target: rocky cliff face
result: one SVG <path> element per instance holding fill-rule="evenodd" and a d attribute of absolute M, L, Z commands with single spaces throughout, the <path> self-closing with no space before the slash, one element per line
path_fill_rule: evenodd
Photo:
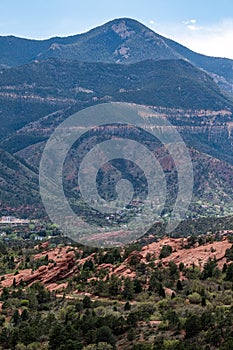
<path fill-rule="evenodd" d="M 139 251 L 133 251 L 120 265 L 116 266 L 110 263 L 97 265 L 97 271 L 103 270 L 107 270 L 107 276 L 128 277 L 133 279 L 136 275 L 135 271 L 134 262 L 148 264 L 152 261 L 159 262 L 166 268 L 171 260 L 178 266 L 182 262 L 186 268 L 192 267 L 194 265 L 198 267 L 202 270 L 208 259 L 215 259 L 219 268 L 222 269 L 223 265 L 227 262 L 225 255 L 226 249 L 231 248 L 232 244 L 228 242 L 227 235 L 233 233 L 229 231 L 222 236 L 221 241 L 216 241 L 200 245 L 197 243 L 190 247 L 188 238 L 177 238 L 177 239 L 166 237 L 157 242 L 154 242 L 145 246 Z M 52 291 L 58 291 L 67 287 L 69 277 L 75 276 L 84 263 L 91 260 L 94 261 L 94 253 L 84 258 L 76 258 L 76 253 L 82 254 L 82 252 L 69 246 L 60 248 L 48 249 L 48 242 L 40 247 L 43 251 L 34 255 L 34 259 L 37 260 L 47 256 L 49 263 L 41 266 L 34 271 L 31 269 L 20 270 L 17 275 L 9 274 L 5 275 L 1 282 L 1 288 L 12 286 L 14 282 L 18 285 L 23 282 L 25 286 L 29 286 L 36 282 L 41 282 L 48 289 Z M 172 250 L 171 254 L 164 258 L 160 258 L 161 249 L 165 246 L 170 246 Z"/>
<path fill-rule="evenodd" d="M 10 275 L 5 275 L 5 278 L 2 282 L 2 287 L 7 287 L 12 286 L 14 278 L 17 285 L 23 282 L 28 286 L 36 282 L 40 282 L 45 285 L 48 289 L 52 290 L 56 290 L 61 289 L 66 285 L 57 283 L 73 275 L 77 269 L 75 255 L 74 251 L 69 251 L 69 247 L 63 247 L 49 250 L 45 250 L 43 253 L 37 254 L 34 257 L 35 260 L 41 259 L 47 255 L 50 262 L 46 265 L 41 266 L 36 270 L 28 269 L 22 270 L 16 275 L 8 274 Z"/>

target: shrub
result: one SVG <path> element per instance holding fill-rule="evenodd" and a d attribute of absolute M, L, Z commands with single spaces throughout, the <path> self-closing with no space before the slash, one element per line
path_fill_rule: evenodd
<path fill-rule="evenodd" d="M 165 258 L 169 256 L 172 252 L 172 247 L 169 245 L 164 245 L 161 250 L 159 257 L 159 259 Z"/>
<path fill-rule="evenodd" d="M 188 298 L 191 304 L 200 304 L 202 300 L 201 295 L 199 293 L 195 292 L 193 293 L 189 295 L 188 294 Z"/>

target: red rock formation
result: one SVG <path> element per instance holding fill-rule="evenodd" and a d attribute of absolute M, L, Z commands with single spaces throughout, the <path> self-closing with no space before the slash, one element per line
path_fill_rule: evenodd
<path fill-rule="evenodd" d="M 187 244 L 187 238 L 180 238 L 174 239 L 165 237 L 158 242 L 152 243 L 142 248 L 141 254 L 144 258 L 142 259 L 146 264 L 146 257 L 148 253 L 150 254 L 152 259 L 158 259 L 161 250 L 164 245 L 170 245 L 173 250 L 172 254 L 165 258 L 161 259 L 162 263 L 167 266 L 170 260 L 179 265 L 182 261 L 186 267 L 190 267 L 194 264 L 202 269 L 209 258 L 216 258 L 217 262 L 219 268 L 222 268 L 224 263 L 226 262 L 225 253 L 226 249 L 230 248 L 233 245 L 227 241 L 226 237 L 223 237 L 222 241 L 216 241 L 212 243 L 208 243 L 200 246 L 196 243 L 194 247 L 188 248 L 184 248 Z"/>
<path fill-rule="evenodd" d="M 50 290 L 56 290 L 62 288 L 64 288 L 64 284 L 59 285 L 56 282 L 64 279 L 74 274 L 77 270 L 75 255 L 75 251 L 67 251 L 67 247 L 62 248 L 56 248 L 36 255 L 33 259 L 38 259 L 43 257 L 48 254 L 48 259 L 54 261 L 46 265 L 40 266 L 36 271 L 32 271 L 32 269 L 28 269 L 22 270 L 16 275 L 11 274 L 5 275 L 5 279 L 2 283 L 2 287 L 7 287 L 12 286 L 14 278 L 17 285 L 22 281 L 26 283 L 29 287 L 33 283 L 38 281 L 49 287 Z"/>
<path fill-rule="evenodd" d="M 226 240 L 226 234 L 221 241 L 217 241 L 212 243 L 208 243 L 200 246 L 196 245 L 187 250 L 187 238 L 179 238 L 175 239 L 166 237 L 157 242 L 144 246 L 140 252 L 134 251 L 117 267 L 111 264 L 102 264 L 97 267 L 98 270 L 103 269 L 107 269 L 109 277 L 113 274 L 119 277 L 126 277 L 135 278 L 136 274 L 134 266 L 135 262 L 148 264 L 148 260 L 158 262 L 161 250 L 164 245 L 170 245 L 173 251 L 170 256 L 161 259 L 162 265 L 167 266 L 170 260 L 179 265 L 182 261 L 187 268 L 194 264 L 202 269 L 209 258 L 216 259 L 220 269 L 226 261 L 225 254 L 226 249 L 233 245 Z M 95 254 L 77 260 L 75 254 L 78 250 L 69 246 L 51 249 L 48 250 L 48 244 L 46 241 L 42 248 L 44 251 L 35 255 L 34 260 L 43 259 L 47 256 L 49 263 L 40 267 L 36 270 L 28 269 L 21 270 L 17 275 L 8 274 L 3 277 L 5 278 L 1 283 L 0 288 L 12 286 L 14 279 L 17 285 L 21 280 L 30 286 L 33 283 L 39 281 L 45 285 L 50 290 L 56 290 L 66 288 L 67 282 L 58 284 L 68 277 L 73 276 L 78 270 L 80 265 L 82 265 L 88 260 L 94 260 Z"/>

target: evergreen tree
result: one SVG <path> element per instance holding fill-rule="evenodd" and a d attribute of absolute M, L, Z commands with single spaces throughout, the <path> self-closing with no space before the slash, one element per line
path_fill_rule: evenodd
<path fill-rule="evenodd" d="M 124 281 L 123 297 L 127 300 L 131 300 L 133 299 L 134 289 L 134 285 L 131 279 L 130 278 L 126 278 L 125 283 Z"/>
<path fill-rule="evenodd" d="M 177 283 L 176 287 L 177 285 L 177 290 L 179 291 L 183 290 L 182 282 L 179 280 L 178 279 Z"/>

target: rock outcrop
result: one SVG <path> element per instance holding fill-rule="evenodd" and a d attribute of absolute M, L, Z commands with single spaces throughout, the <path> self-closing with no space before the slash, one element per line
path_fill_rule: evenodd
<path fill-rule="evenodd" d="M 21 270 L 17 275 L 9 274 L 4 276 L 5 279 L 1 283 L 1 287 L 7 287 L 12 286 L 14 279 L 17 286 L 23 281 L 28 287 L 35 282 L 39 281 L 51 290 L 56 290 L 64 288 L 64 284 L 58 284 L 57 282 L 66 278 L 74 274 L 77 269 L 75 255 L 75 251 L 69 251 L 69 247 L 58 248 L 52 249 L 36 255 L 34 257 L 35 260 L 41 259 L 47 255 L 50 262 L 46 265 L 40 266 L 37 270 L 27 269 Z"/>

